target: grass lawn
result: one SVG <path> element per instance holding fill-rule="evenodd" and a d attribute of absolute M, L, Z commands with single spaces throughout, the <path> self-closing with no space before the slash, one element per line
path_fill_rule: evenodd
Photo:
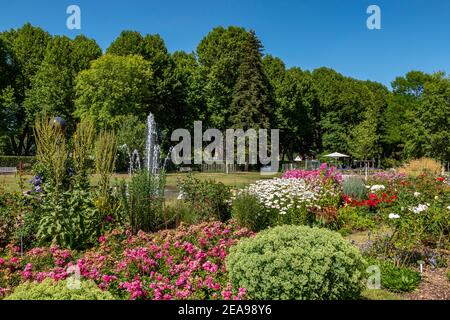
<path fill-rule="evenodd" d="M 262 175 L 258 172 L 230 173 L 231 174 L 219 173 L 205 173 L 195 172 L 191 175 L 203 180 L 214 180 L 217 182 L 221 182 L 231 187 L 240 188 L 261 179 L 269 179 L 275 176 Z M 19 175 L 0 175 L 0 188 L 1 188 L 7 191 L 19 191 Z M 167 188 L 170 189 L 176 189 L 178 179 L 181 179 L 187 175 L 187 173 L 169 173 L 166 178 Z M 123 179 L 127 180 L 130 179 L 129 174 L 114 174 L 112 178 L 112 183 L 115 184 L 119 183 Z M 29 190 L 30 186 L 28 182 L 32 177 L 31 175 L 23 175 L 25 190 Z M 99 179 L 98 175 L 91 175 L 91 182 L 93 185 L 97 185 Z"/>

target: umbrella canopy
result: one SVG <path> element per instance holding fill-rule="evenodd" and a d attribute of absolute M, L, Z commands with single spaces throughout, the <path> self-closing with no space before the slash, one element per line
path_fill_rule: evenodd
<path fill-rule="evenodd" d="M 325 157 L 329 157 L 337 159 L 340 158 L 345 158 L 350 156 L 341 153 L 335 152 L 327 155 L 325 155 Z"/>
<path fill-rule="evenodd" d="M 302 161 L 302 158 L 299 156 L 298 156 L 293 160 L 297 162 Z"/>

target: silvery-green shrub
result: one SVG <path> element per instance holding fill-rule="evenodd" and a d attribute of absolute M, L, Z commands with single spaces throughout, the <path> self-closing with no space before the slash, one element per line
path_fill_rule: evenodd
<path fill-rule="evenodd" d="M 14 292 L 6 297 L 5 300 L 112 300 L 115 298 L 107 291 L 102 291 L 92 280 L 86 281 L 80 281 L 80 288 L 70 288 L 67 283 L 67 280 L 55 281 L 52 279 L 48 278 L 40 283 L 34 282 L 25 282 L 15 288 Z"/>
<path fill-rule="evenodd" d="M 355 299 L 359 297 L 363 284 L 365 263 L 358 249 L 350 244 L 337 233 L 326 229 L 284 225 L 262 231 L 252 238 L 241 240 L 236 246 L 232 247 L 226 261 L 230 279 L 233 286 L 246 288 L 250 299 L 309 299 L 307 300 Z"/>

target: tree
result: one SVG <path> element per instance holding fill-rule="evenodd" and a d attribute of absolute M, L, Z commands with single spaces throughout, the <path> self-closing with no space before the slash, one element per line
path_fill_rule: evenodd
<path fill-rule="evenodd" d="M 33 121 L 37 115 L 60 116 L 64 119 L 70 131 L 75 130 L 75 123 L 73 118 L 74 106 L 74 84 L 75 78 L 79 71 L 83 70 L 89 67 L 91 60 L 95 59 L 101 55 L 101 50 L 98 46 L 95 41 L 82 36 L 77 36 L 73 41 L 67 37 L 56 36 L 52 39 L 47 48 L 43 63 L 36 74 L 32 79 L 32 84 L 31 89 L 27 91 L 27 96 L 25 102 L 29 121 Z"/>
<path fill-rule="evenodd" d="M 421 146 L 423 141 L 419 143 L 424 132 L 416 116 L 417 112 L 420 107 L 420 101 L 422 97 L 426 83 L 433 78 L 429 75 L 419 71 L 410 71 L 403 77 L 397 77 L 392 83 L 393 93 L 389 96 L 387 107 L 384 112 L 384 133 L 382 138 L 383 142 L 384 156 L 393 158 L 397 160 L 403 160 L 409 157 L 416 157 L 425 153 Z"/>
<path fill-rule="evenodd" d="M 345 77 L 331 69 L 325 68 L 320 68 L 313 71 L 314 84 L 314 88 L 317 98 L 317 108 L 314 113 L 317 122 L 320 128 L 319 131 L 321 149 L 328 151 L 333 151 L 348 152 L 348 136 L 354 127 L 360 123 L 364 118 L 365 111 L 373 107 L 372 94 L 365 83 L 349 77 Z"/>
<path fill-rule="evenodd" d="M 134 114 L 143 120 L 152 107 L 149 100 L 148 83 L 153 81 L 153 72 L 150 67 L 148 62 L 138 55 L 119 56 L 109 55 L 105 55 L 94 61 L 93 61 L 90 68 L 79 73 L 76 79 L 75 94 L 76 97 L 75 102 L 76 107 L 75 116 L 82 118 L 92 118 L 99 127 L 115 127 L 119 116 Z"/>
<path fill-rule="evenodd" d="M 148 100 L 152 102 L 150 110 L 154 113 L 156 120 L 160 127 L 164 128 L 162 134 L 164 142 L 163 147 L 167 145 L 167 138 L 170 132 L 181 125 L 183 108 L 180 99 L 182 89 L 177 79 L 174 74 L 175 65 L 166 47 L 163 39 L 157 34 L 152 35 L 150 34 L 143 36 L 137 31 L 123 31 L 107 50 L 107 53 L 121 56 L 132 55 L 140 55 L 148 62 L 152 73 L 152 81 L 147 83 L 147 87 Z"/>
<path fill-rule="evenodd" d="M 8 86 L 7 92 L 1 93 L 3 102 L 3 112 L 9 115 L 2 120 L 9 122 L 2 127 L 7 128 L 3 132 L 7 137 L 5 152 L 17 155 L 29 154 L 33 145 L 32 132 L 28 119 L 24 103 L 26 92 L 30 87 L 32 79 L 43 61 L 47 45 L 51 38 L 49 34 L 40 28 L 32 26 L 28 23 L 16 30 L 14 29 L 1 33 L 0 38 L 6 51 L 9 71 L 4 80 L 4 85 Z"/>
<path fill-rule="evenodd" d="M 37 115 L 60 116 L 65 119 L 68 123 L 73 124 L 71 121 L 73 109 L 73 86 L 74 72 L 72 61 L 72 41 L 67 37 L 56 36 L 49 44 L 42 64 L 35 76 L 32 78 L 31 89 L 27 91 L 25 104 L 29 121 L 32 121 Z"/>
<path fill-rule="evenodd" d="M 76 73 L 89 68 L 91 61 L 95 60 L 102 55 L 102 50 L 94 39 L 90 39 L 83 35 L 78 35 L 73 41 L 72 53 L 71 57 L 73 62 L 73 66 Z"/>
<path fill-rule="evenodd" d="M 275 119 L 276 127 L 281 130 L 280 140 L 283 149 L 288 156 L 289 161 L 293 161 L 295 152 L 302 154 L 311 154 L 314 150 L 315 146 L 314 137 L 314 113 L 315 96 L 311 74 L 309 72 L 305 72 L 298 68 L 294 67 L 286 71 L 284 78 L 276 91 L 277 103 L 277 107 L 275 113 Z"/>
<path fill-rule="evenodd" d="M 247 41 L 248 35 L 244 28 L 231 26 L 227 28 L 219 27 L 215 28 L 205 36 L 197 47 L 196 51 L 199 63 L 198 80 L 198 86 L 202 87 L 202 92 L 204 103 L 204 117 L 208 125 L 220 129 L 224 129 L 228 127 L 229 113 L 232 97 L 232 92 L 237 80 L 239 67 L 243 58 L 243 45 Z"/>
<path fill-rule="evenodd" d="M 368 111 L 364 120 L 353 128 L 350 133 L 348 141 L 348 145 L 349 149 L 351 155 L 357 159 L 363 160 L 367 160 L 372 159 L 379 155 L 380 151 L 378 145 L 379 140 L 379 136 L 377 133 L 377 126 L 376 119 L 372 113 Z"/>
<path fill-rule="evenodd" d="M 139 32 L 135 31 L 126 30 L 121 32 L 121 33 L 110 45 L 105 52 L 108 54 L 118 55 L 122 56 L 129 55 L 139 55 L 143 56 L 143 37 Z"/>
<path fill-rule="evenodd" d="M 254 31 L 249 31 L 243 50 L 243 58 L 238 70 L 238 77 L 233 89 L 232 100 L 230 107 L 230 123 L 232 127 L 245 129 L 252 128 L 257 129 L 270 127 L 270 118 L 274 108 L 273 90 L 263 68 L 262 59 L 262 44 L 256 36 Z"/>
<path fill-rule="evenodd" d="M 409 143 L 417 145 L 422 142 L 421 140 L 425 140 L 423 145 L 425 155 L 443 161 L 450 161 L 450 78 L 445 78 L 442 72 L 432 75 L 431 80 L 425 83 L 422 97 L 420 107 L 416 113 L 416 119 L 419 119 L 419 128 L 423 128 L 424 133 L 422 137 L 415 135 L 415 138 Z"/>

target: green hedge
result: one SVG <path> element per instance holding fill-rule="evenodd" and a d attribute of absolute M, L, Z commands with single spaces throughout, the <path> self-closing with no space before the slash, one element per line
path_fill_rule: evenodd
<path fill-rule="evenodd" d="M 24 164 L 25 168 L 28 168 L 34 165 L 36 161 L 36 157 L 32 156 L 0 156 L 0 167 L 18 167 L 20 163 Z"/>

